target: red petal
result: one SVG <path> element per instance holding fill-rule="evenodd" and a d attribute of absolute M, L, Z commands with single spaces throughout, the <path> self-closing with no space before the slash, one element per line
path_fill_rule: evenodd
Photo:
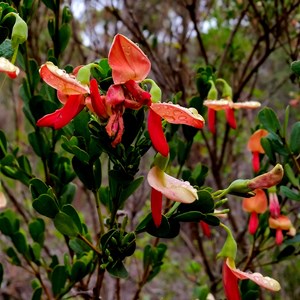
<path fill-rule="evenodd" d="M 169 147 L 165 136 L 163 131 L 162 124 L 162 118 L 151 109 L 149 110 L 148 121 L 148 129 L 150 138 L 155 149 L 157 151 L 162 155 L 166 157 L 168 156 L 169 152 Z"/>
<path fill-rule="evenodd" d="M 196 128 L 201 128 L 203 127 L 205 122 L 202 116 L 198 113 L 196 109 L 183 107 L 177 104 L 169 103 L 152 103 L 151 105 L 151 109 L 155 111 L 156 115 L 157 114 L 168 122 L 174 124 L 183 124 L 195 127 Z"/>
<path fill-rule="evenodd" d="M 239 291 L 238 283 L 238 279 L 237 278 L 228 266 L 226 262 L 224 260 L 223 267 L 223 284 L 224 290 L 226 297 L 227 300 L 239 300 L 241 299 Z"/>
<path fill-rule="evenodd" d="M 59 129 L 63 127 L 69 123 L 84 107 L 82 103 L 83 97 L 82 95 L 71 95 L 64 106 L 53 113 L 47 115 L 37 121 L 37 126 L 42 127 L 54 127 L 54 129 Z"/>
<path fill-rule="evenodd" d="M 151 95 L 140 87 L 139 84 L 132 80 L 130 80 L 126 82 L 125 85 L 130 94 L 133 96 L 134 100 L 138 102 L 141 106 L 144 105 L 150 106 L 151 104 Z"/>
<path fill-rule="evenodd" d="M 209 130 L 213 133 L 211 134 L 215 134 L 216 132 L 215 124 L 216 122 L 216 111 L 213 109 L 208 107 L 208 124 Z"/>
<path fill-rule="evenodd" d="M 115 84 L 125 83 L 127 80 L 141 81 L 146 78 L 151 68 L 151 64 L 148 58 L 138 46 L 130 40 L 121 34 L 117 34 L 114 39 L 110 50 L 108 56 L 108 62 L 112 70 L 112 76 Z"/>
<path fill-rule="evenodd" d="M 203 233 L 206 237 L 210 238 L 211 234 L 211 231 L 209 225 L 203 221 L 201 221 L 199 222 L 202 229 Z"/>
<path fill-rule="evenodd" d="M 276 243 L 277 245 L 281 245 L 283 241 L 283 234 L 281 229 L 276 229 Z"/>
<path fill-rule="evenodd" d="M 162 193 L 153 188 L 151 190 L 151 206 L 152 216 L 155 226 L 158 227 L 160 226 L 162 218 Z"/>
<path fill-rule="evenodd" d="M 92 106 L 96 114 L 100 117 L 107 118 L 108 116 L 106 110 L 105 102 L 104 101 L 104 97 L 101 97 L 100 93 L 99 92 L 98 85 L 96 79 L 92 78 L 90 82 L 90 94 Z"/>
<path fill-rule="evenodd" d="M 252 155 L 252 164 L 254 172 L 258 173 L 257 172 L 259 171 L 260 167 L 260 163 L 259 152 L 253 152 Z"/>
<path fill-rule="evenodd" d="M 259 223 L 258 214 L 256 212 L 252 212 L 250 215 L 249 223 L 248 225 L 248 229 L 250 234 L 254 235 L 258 227 Z"/>
<path fill-rule="evenodd" d="M 228 108 L 224 111 L 226 112 L 226 116 L 227 122 L 232 129 L 236 129 L 236 127 L 237 127 L 235 118 L 234 114 L 234 110 L 232 108 Z"/>

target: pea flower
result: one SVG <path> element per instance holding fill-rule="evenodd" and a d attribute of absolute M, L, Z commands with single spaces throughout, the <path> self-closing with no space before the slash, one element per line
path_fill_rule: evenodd
<path fill-rule="evenodd" d="M 169 152 L 169 147 L 166 140 L 163 130 L 162 123 L 162 119 L 164 119 L 168 122 L 174 124 L 183 124 L 187 125 L 192 126 L 199 129 L 203 127 L 205 122 L 202 116 L 198 113 L 196 109 L 192 108 L 186 108 L 176 104 L 170 103 L 162 103 L 152 103 L 150 107 L 148 119 L 148 129 L 150 138 L 155 149 L 157 151 L 163 156 L 167 157 Z"/>
<path fill-rule="evenodd" d="M 191 203 L 198 199 L 197 190 L 191 186 L 189 182 L 180 180 L 173 177 L 167 174 L 158 167 L 154 165 L 150 170 L 147 176 L 147 180 L 152 189 L 151 192 L 151 208 L 153 220 L 155 225 L 159 227 L 161 223 L 162 216 L 161 212 L 162 208 L 162 199 L 163 195 L 170 200 L 179 202 L 184 203 Z"/>
<path fill-rule="evenodd" d="M 3 72 L 7 74 L 11 79 L 15 79 L 18 75 L 20 71 L 18 67 L 13 64 L 7 59 L 3 57 L 0 57 L 0 72 Z"/>
<path fill-rule="evenodd" d="M 117 34 L 114 39 L 108 55 L 108 62 L 112 70 L 112 76 L 114 83 L 107 91 L 106 100 L 106 105 L 111 107 L 111 115 L 106 128 L 108 135 L 114 139 L 111 145 L 116 146 L 121 140 L 124 129 L 122 116 L 125 109 L 127 108 L 136 110 L 145 105 L 149 107 L 148 127 L 150 138 L 155 149 L 163 155 L 167 156 L 169 152 L 169 148 L 163 132 L 162 123 L 162 118 L 171 123 L 176 124 L 184 124 L 193 126 L 197 128 L 202 128 L 204 124 L 204 120 L 195 109 L 188 109 L 172 103 L 152 103 L 151 94 L 141 88 L 138 83 L 143 82 L 151 70 L 151 63 L 147 57 L 137 45 L 121 34 Z"/>
<path fill-rule="evenodd" d="M 283 241 L 283 232 L 281 231 L 287 231 L 287 234 L 293 236 L 295 235 L 296 231 L 292 224 L 290 220 L 287 216 L 283 215 L 279 215 L 278 218 L 269 217 L 269 227 L 276 230 L 275 240 L 277 245 L 281 245 Z"/>
<path fill-rule="evenodd" d="M 259 154 L 263 154 L 265 153 L 264 149 L 261 144 L 261 138 L 267 136 L 269 132 L 263 129 L 259 129 L 253 133 L 250 138 L 247 145 L 248 150 L 252 152 L 252 164 L 254 172 L 258 172 L 260 168 L 260 163 Z"/>
<path fill-rule="evenodd" d="M 244 272 L 236 268 L 235 264 L 233 259 L 228 257 L 223 264 L 223 284 L 225 292 L 226 298 L 228 300 L 240 300 L 241 298 L 238 285 L 238 280 L 243 280 L 248 279 L 254 282 L 258 285 L 271 291 L 279 291 L 281 287 L 279 283 L 274 279 L 269 277 L 265 277 L 261 274 L 257 272 L 253 273 L 248 272 Z"/>
<path fill-rule="evenodd" d="M 69 123 L 75 116 L 79 114 L 84 107 L 86 103 L 86 99 L 89 95 L 90 91 L 88 86 L 80 82 L 76 79 L 74 75 L 66 73 L 64 70 L 60 69 L 51 62 L 47 62 L 41 66 L 40 71 L 40 75 L 43 80 L 49 85 L 57 90 L 57 96 L 60 101 L 63 105 L 63 107 L 43 117 L 37 121 L 37 126 L 44 127 L 52 127 L 55 129 L 59 129 L 63 127 Z"/>
<path fill-rule="evenodd" d="M 222 98 L 217 101 L 217 95 L 218 93 L 214 83 L 212 80 L 208 80 L 212 87 L 208 93 L 207 100 L 204 101 L 203 105 L 208 107 L 208 120 L 209 130 L 214 134 L 216 133 L 216 129 L 215 125 L 216 119 L 216 112 L 221 110 L 225 110 L 226 118 L 228 124 L 232 129 L 236 129 L 237 126 L 234 114 L 234 110 L 241 109 L 254 109 L 260 107 L 261 105 L 258 101 L 232 102 L 232 90 L 226 81 L 221 78 L 219 78 L 215 81 L 223 84 Z"/>
<path fill-rule="evenodd" d="M 130 40 L 121 34 L 117 34 L 114 39 L 108 55 L 108 62 L 112 70 L 113 85 L 109 87 L 106 97 L 106 105 L 111 108 L 111 114 L 106 129 L 109 136 L 113 138 L 112 146 L 116 146 L 121 140 L 124 131 L 123 114 L 126 108 L 135 109 L 139 109 L 144 105 L 151 105 L 151 95 L 140 87 L 138 83 L 144 80 L 150 71 L 151 67 L 151 63 L 147 57 L 139 47 Z"/>
<path fill-rule="evenodd" d="M 267 202 L 267 198 L 265 192 L 261 189 L 256 189 L 255 191 L 254 189 L 255 196 L 248 198 L 244 198 L 243 201 L 243 205 L 242 203 L 243 210 L 250 213 L 250 217 L 248 227 L 249 233 L 253 235 L 256 231 L 258 227 L 259 223 L 258 214 L 264 213 L 267 209 L 268 204 Z"/>

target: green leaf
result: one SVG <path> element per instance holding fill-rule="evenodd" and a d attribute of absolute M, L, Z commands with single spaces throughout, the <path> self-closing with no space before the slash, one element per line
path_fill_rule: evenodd
<path fill-rule="evenodd" d="M 8 236 L 12 236 L 14 234 L 19 231 L 20 225 L 20 221 L 17 216 L 16 213 L 9 209 L 7 209 L 7 210 L 1 213 L 0 216 L 0 229 L 3 234 Z"/>
<path fill-rule="evenodd" d="M 38 243 L 42 246 L 44 242 L 45 235 L 45 223 L 43 219 L 39 218 L 37 218 L 29 223 L 28 225 L 29 229 L 29 232 L 33 240 Z"/>
<path fill-rule="evenodd" d="M 258 117 L 260 122 L 267 131 L 275 133 L 279 133 L 281 128 L 281 126 L 277 117 L 277 116 L 274 111 L 270 108 L 267 107 L 258 112 Z"/>
<path fill-rule="evenodd" d="M 295 244 L 299 244 L 300 242 L 300 233 L 298 233 L 298 234 L 293 237 L 293 238 L 285 240 L 284 243 L 286 245 Z"/>
<path fill-rule="evenodd" d="M 60 52 L 63 52 L 66 48 L 69 42 L 71 35 L 71 26 L 67 23 L 63 23 L 65 24 L 62 24 L 59 30 L 59 38 Z"/>
<path fill-rule="evenodd" d="M 46 194 L 48 192 L 49 186 L 46 185 L 43 181 L 36 178 L 33 179 L 29 181 L 30 185 L 29 187 L 32 195 L 33 200 L 34 199 L 38 198 L 41 194 Z"/>
<path fill-rule="evenodd" d="M 178 221 L 176 220 L 168 220 L 163 214 L 161 225 L 158 227 L 156 227 L 152 219 L 151 220 L 147 225 L 146 230 L 147 232 L 153 236 L 161 238 L 172 238 L 176 237 L 179 233 L 180 229 L 180 225 Z"/>
<path fill-rule="evenodd" d="M 6 137 L 3 131 L 0 131 L 0 159 L 3 159 L 3 156 L 4 158 L 7 152 L 7 142 Z"/>
<path fill-rule="evenodd" d="M 299 179 L 295 177 L 295 176 L 294 172 L 292 168 L 289 164 L 285 164 L 284 166 L 284 170 L 285 174 L 288 178 L 292 185 L 295 185 L 293 186 L 298 187 L 299 185 Z"/>
<path fill-rule="evenodd" d="M 59 211 L 58 207 L 55 200 L 53 198 L 46 194 L 41 194 L 37 199 L 33 201 L 32 205 L 35 210 L 42 215 L 53 219 Z"/>
<path fill-rule="evenodd" d="M 288 187 L 286 186 L 281 186 L 280 189 L 281 192 L 288 198 L 295 201 L 300 201 L 300 192 L 296 193 Z"/>
<path fill-rule="evenodd" d="M 10 262 L 12 264 L 17 266 L 21 266 L 21 262 L 18 256 L 13 247 L 9 247 L 6 251 L 7 256 L 11 259 Z"/>
<path fill-rule="evenodd" d="M 296 61 L 295 61 L 291 63 L 291 69 L 299 78 L 300 76 L 300 60 Z"/>
<path fill-rule="evenodd" d="M 69 237 L 74 237 L 78 235 L 80 232 L 78 228 L 76 223 L 73 221 L 72 217 L 67 214 L 63 212 L 58 212 L 55 217 L 54 220 L 54 224 L 57 230 L 64 235 L 71 236 Z"/>
<path fill-rule="evenodd" d="M 11 237 L 13 243 L 15 247 L 20 254 L 27 255 L 28 253 L 28 242 L 27 242 L 25 234 L 23 232 L 19 231 L 20 232 L 17 232 L 13 235 Z"/>
<path fill-rule="evenodd" d="M 70 248 L 78 255 L 80 256 L 89 251 L 90 251 L 89 245 L 88 247 L 87 244 L 81 240 L 77 238 L 72 238 L 71 240 L 70 238 L 69 244 Z"/>
<path fill-rule="evenodd" d="M 77 260 L 73 265 L 71 271 L 71 280 L 75 282 L 77 282 L 81 280 L 87 273 L 87 265 L 81 260 Z"/>
<path fill-rule="evenodd" d="M 79 232 L 80 233 L 82 233 L 82 224 L 79 216 L 77 212 L 74 207 L 70 204 L 68 204 L 63 206 L 62 211 L 71 217 Z"/>
<path fill-rule="evenodd" d="M 52 289 L 54 296 L 56 296 L 63 290 L 66 283 L 68 274 L 67 273 L 66 267 L 63 265 L 57 265 L 53 270 L 51 276 Z"/>
<path fill-rule="evenodd" d="M 186 212 L 176 215 L 174 218 L 174 220 L 181 222 L 198 222 L 205 219 L 205 215 L 198 211 L 188 211 L 190 212 Z"/>
<path fill-rule="evenodd" d="M 278 261 L 283 260 L 294 254 L 294 253 L 296 249 L 293 245 L 289 245 L 286 247 L 281 251 L 280 252 L 277 256 L 277 259 Z"/>
<path fill-rule="evenodd" d="M 95 184 L 94 180 L 93 169 L 91 165 L 83 162 L 79 160 L 75 155 L 72 160 L 72 164 L 75 172 L 79 178 L 83 183 L 87 189 L 91 190 L 95 190 Z"/>
<path fill-rule="evenodd" d="M 264 137 L 262 138 L 261 138 L 260 142 L 265 151 L 265 153 L 268 157 L 271 163 L 274 164 L 276 163 L 276 158 L 275 153 L 272 148 L 272 145 L 269 139 L 265 137 Z"/>
<path fill-rule="evenodd" d="M 49 143 L 47 139 L 43 133 L 39 131 L 37 131 L 29 134 L 28 137 L 29 142 L 36 154 L 40 157 L 47 157 L 50 151 L 50 148 Z"/>
<path fill-rule="evenodd" d="M 212 226 L 219 226 L 220 222 L 219 218 L 215 217 L 217 216 L 211 215 L 206 215 L 206 217 L 204 221 L 208 224 Z"/>
<path fill-rule="evenodd" d="M 77 187 L 74 183 L 70 183 L 66 185 L 65 185 L 61 193 L 61 195 L 59 199 L 59 205 L 62 206 L 66 205 L 67 204 L 71 204 L 73 201 L 74 197 L 76 193 Z"/>
<path fill-rule="evenodd" d="M 32 296 L 31 300 L 41 300 L 43 290 L 42 287 L 39 287 L 35 289 Z"/>
<path fill-rule="evenodd" d="M 124 265 L 121 261 L 117 260 L 117 261 L 110 263 L 106 266 L 108 267 L 106 268 L 110 275 L 111 275 L 118 278 L 122 278 L 124 279 L 128 277 L 128 273 Z"/>
<path fill-rule="evenodd" d="M 290 150 L 294 153 L 292 154 L 296 155 L 296 156 L 300 154 L 300 121 L 297 121 L 292 127 L 290 139 Z"/>
<path fill-rule="evenodd" d="M 143 181 L 145 177 L 141 176 L 137 178 L 134 181 L 129 184 L 129 186 L 122 190 L 120 197 L 120 204 L 124 203 L 128 198 L 130 196 L 136 191 Z"/>

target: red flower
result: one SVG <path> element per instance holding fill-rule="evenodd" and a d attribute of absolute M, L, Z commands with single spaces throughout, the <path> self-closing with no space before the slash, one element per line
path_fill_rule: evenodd
<path fill-rule="evenodd" d="M 258 129 L 260 130 L 255 131 L 250 138 L 247 145 L 248 149 L 248 150 L 252 152 L 252 163 L 254 172 L 258 172 L 260 168 L 260 165 L 259 154 L 261 154 L 265 153 L 264 149 L 261 144 L 260 142 L 261 138 L 267 136 L 268 134 L 268 132 L 267 131 L 263 129 Z"/>
<path fill-rule="evenodd" d="M 64 106 L 54 112 L 43 117 L 37 121 L 37 126 L 44 127 L 52 127 L 55 129 L 59 129 L 63 127 L 69 123 L 84 107 L 86 98 L 90 91 L 88 86 L 81 84 L 75 77 L 75 76 L 67 73 L 63 70 L 60 69 L 51 62 L 47 62 L 41 66 L 40 71 L 40 75 L 43 80 L 49 85 L 57 90 L 57 94 L 58 98 Z"/>
<path fill-rule="evenodd" d="M 242 280 L 247 279 L 251 280 L 260 286 L 267 289 L 271 291 L 279 291 L 281 287 L 279 283 L 275 280 L 269 277 L 265 277 L 261 274 L 256 272 L 254 273 L 244 272 L 236 268 L 233 258 L 227 258 L 223 264 L 223 284 L 226 297 L 227 300 L 237 300 L 241 299 L 238 286 L 238 279 Z"/>
<path fill-rule="evenodd" d="M 122 113 L 123 114 L 125 108 L 136 109 L 140 109 L 142 106 L 151 104 L 151 95 L 140 87 L 138 83 L 145 79 L 151 68 L 151 64 L 148 58 L 138 46 L 130 40 L 121 34 L 117 34 L 114 39 L 108 55 L 108 62 L 112 70 L 112 76 L 114 83 L 107 91 L 106 100 L 106 105 L 111 108 L 110 119 L 106 127 L 106 130 L 109 136 L 113 138 L 112 146 L 116 146 L 121 141 L 124 130 Z"/>
<path fill-rule="evenodd" d="M 159 227 L 161 220 L 162 198 L 163 195 L 170 200 L 185 203 L 191 203 L 198 199 L 197 190 L 191 186 L 189 182 L 180 180 L 173 177 L 169 175 L 164 172 L 158 167 L 154 165 L 149 172 L 147 178 L 149 184 L 152 188 L 151 197 L 151 207 L 153 219 L 156 226 Z"/>
<path fill-rule="evenodd" d="M 215 117 L 216 111 L 223 110 L 224 110 L 226 114 L 226 118 L 227 122 L 231 128 L 236 129 L 236 121 L 234 115 L 234 110 L 241 109 L 241 108 L 250 109 L 254 109 L 260 107 L 261 105 L 259 102 L 255 101 L 235 102 L 235 103 L 231 100 L 223 99 L 219 99 L 221 100 L 205 100 L 203 104 L 208 107 L 208 123 L 210 131 L 211 131 L 214 135 L 216 131 L 215 128 Z"/>
<path fill-rule="evenodd" d="M 20 71 L 18 67 L 17 67 L 4 57 L 0 57 L 0 72 L 2 72 L 6 73 L 9 77 L 13 79 L 17 77 Z"/>
<path fill-rule="evenodd" d="M 290 235 L 294 236 L 296 232 L 295 233 L 295 228 L 293 227 L 291 222 L 289 218 L 288 217 L 284 215 L 281 215 L 277 218 L 270 217 L 269 220 L 269 227 L 276 230 L 276 243 L 277 245 L 281 245 L 283 241 L 283 232 L 281 231 L 288 231 L 288 235 Z"/>
<path fill-rule="evenodd" d="M 257 190 L 254 190 L 255 195 L 254 197 L 246 198 L 243 199 L 243 209 L 251 214 L 250 216 L 248 228 L 248 229 L 251 235 L 255 234 L 259 224 L 258 214 L 264 213 L 267 209 L 267 198 L 264 191 L 260 189 L 255 189 Z"/>
<path fill-rule="evenodd" d="M 192 108 L 186 108 L 176 104 L 170 103 L 152 103 L 150 107 L 149 115 L 148 120 L 148 129 L 151 140 L 154 148 L 162 155 L 166 157 L 169 152 L 169 148 L 163 131 L 162 124 L 162 118 L 168 122 L 174 124 L 183 124 L 195 127 L 196 128 L 202 128 L 205 122 L 202 116 L 198 113 L 196 109 Z"/>

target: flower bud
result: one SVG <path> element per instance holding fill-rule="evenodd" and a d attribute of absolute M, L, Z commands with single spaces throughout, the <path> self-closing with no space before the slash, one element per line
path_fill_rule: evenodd
<path fill-rule="evenodd" d="M 258 176 L 248 181 L 248 185 L 247 185 L 251 190 L 269 188 L 276 185 L 281 182 L 281 181 L 283 177 L 284 173 L 282 165 L 278 164 L 272 169 L 272 170 L 268 172 Z"/>
<path fill-rule="evenodd" d="M 24 43 L 27 39 L 28 35 L 28 28 L 26 23 L 18 14 L 14 13 L 13 13 L 16 18 L 16 20 L 12 30 L 12 34 L 11 39 L 12 43 L 12 47 L 15 48 L 20 44 Z"/>

